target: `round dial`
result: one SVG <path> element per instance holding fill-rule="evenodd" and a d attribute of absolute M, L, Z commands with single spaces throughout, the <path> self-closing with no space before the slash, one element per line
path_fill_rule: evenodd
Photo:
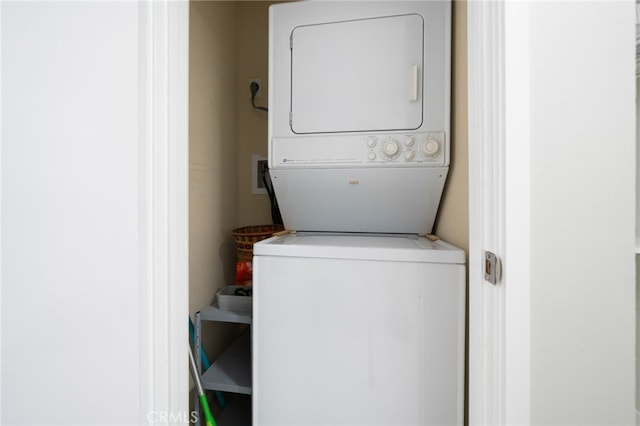
<path fill-rule="evenodd" d="M 422 153 L 426 156 L 430 157 L 434 156 L 438 153 L 439 149 L 439 144 L 436 140 L 432 139 L 427 139 L 422 147 Z"/>
<path fill-rule="evenodd" d="M 371 147 L 375 147 L 377 143 L 377 141 L 375 137 L 371 136 L 366 139 L 367 146 Z"/>
<path fill-rule="evenodd" d="M 398 155 L 400 151 L 400 147 L 398 143 L 392 139 L 388 139 L 390 140 L 385 141 L 382 147 L 383 154 L 387 157 L 390 158 L 394 158 Z"/>
<path fill-rule="evenodd" d="M 413 135 L 409 135 L 405 137 L 405 139 L 404 143 L 407 147 L 411 147 L 414 146 L 415 142 L 415 138 Z"/>

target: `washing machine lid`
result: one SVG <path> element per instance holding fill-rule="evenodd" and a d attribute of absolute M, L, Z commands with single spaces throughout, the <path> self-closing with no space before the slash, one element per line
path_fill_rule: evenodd
<path fill-rule="evenodd" d="M 264 240 L 254 245 L 253 250 L 254 256 L 280 256 L 284 257 L 319 258 L 362 260 L 397 261 L 433 263 L 465 264 L 465 255 L 464 251 L 441 240 L 433 241 L 425 237 L 414 235 L 377 234 L 315 233 L 309 233 L 305 232 L 285 234 Z"/>

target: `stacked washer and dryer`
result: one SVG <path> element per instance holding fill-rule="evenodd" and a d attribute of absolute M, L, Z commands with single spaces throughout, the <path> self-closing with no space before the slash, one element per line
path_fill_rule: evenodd
<path fill-rule="evenodd" d="M 429 239 L 440 202 L 450 162 L 450 82 L 451 4 L 447 1 L 305 1 L 271 6 L 269 44 L 269 169 L 286 229 L 292 232 L 262 241 L 254 246 L 253 335 L 253 424 L 257 426 L 354 425 L 463 425 L 465 338 L 465 252 L 442 241 Z"/>

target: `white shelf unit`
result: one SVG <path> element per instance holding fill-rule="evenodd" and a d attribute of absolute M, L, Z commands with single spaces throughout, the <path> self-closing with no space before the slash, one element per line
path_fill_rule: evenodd
<path fill-rule="evenodd" d="M 251 325 L 252 321 L 251 313 L 237 312 L 220 309 L 214 305 L 210 305 L 195 314 L 195 351 L 196 365 L 202 377 L 202 384 L 204 389 L 239 394 L 238 398 L 230 398 L 226 406 L 216 420 L 217 426 L 251 426 L 251 401 L 252 385 L 251 362 L 251 326 L 244 330 L 232 344 L 215 360 L 207 371 L 202 373 L 200 350 L 201 346 L 201 329 L 202 321 L 208 321 L 234 323 Z M 196 394 L 194 408 L 199 414 L 196 425 L 200 426 L 200 405 Z"/>

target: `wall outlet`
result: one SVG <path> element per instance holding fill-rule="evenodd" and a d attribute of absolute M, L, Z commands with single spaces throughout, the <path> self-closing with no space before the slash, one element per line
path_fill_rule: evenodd
<path fill-rule="evenodd" d="M 267 194 L 263 179 L 264 174 L 268 168 L 268 164 L 267 155 L 261 155 L 255 154 L 251 156 L 252 158 L 252 194 Z"/>
<path fill-rule="evenodd" d="M 255 98 L 260 98 L 262 94 L 262 86 L 261 79 L 259 78 L 253 78 L 249 80 L 249 98 L 251 98 L 251 90 L 250 88 L 252 83 L 254 82 L 258 84 L 259 88 L 255 96 Z"/>

